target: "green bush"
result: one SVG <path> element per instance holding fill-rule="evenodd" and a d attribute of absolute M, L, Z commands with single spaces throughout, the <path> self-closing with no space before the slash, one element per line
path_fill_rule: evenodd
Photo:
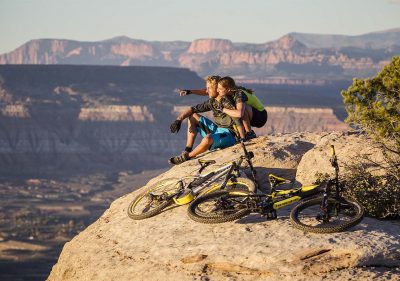
<path fill-rule="evenodd" d="M 364 206 L 367 217 L 368 216 L 379 218 L 389 218 L 391 219 L 400 218 L 400 188 L 398 180 L 393 175 L 374 176 L 365 171 L 358 170 L 358 172 L 353 173 L 351 177 L 346 180 L 346 186 L 344 194 L 359 201 Z"/>
<path fill-rule="evenodd" d="M 345 91 L 340 92 L 344 99 L 344 103 L 348 116 L 345 121 L 352 126 L 365 132 L 375 140 L 381 147 L 385 158 L 380 164 L 361 156 L 359 164 L 350 167 L 351 175 L 347 180 L 346 194 L 356 199 L 365 206 L 367 215 L 379 218 L 400 218 L 400 55 L 392 58 L 391 63 L 383 68 L 375 77 L 367 79 L 354 79 L 352 85 Z M 378 169 L 385 169 L 385 175 L 375 176 L 368 172 L 366 168 L 366 163 L 371 164 Z"/>
<path fill-rule="evenodd" d="M 348 116 L 345 121 L 354 127 L 362 129 L 377 141 L 385 146 L 385 148 L 395 154 L 400 155 L 400 55 L 392 58 L 391 63 L 383 68 L 375 77 L 367 79 L 354 79 L 352 85 L 345 91 L 340 92 L 344 99 L 344 103 Z"/>
<path fill-rule="evenodd" d="M 350 172 L 344 177 L 339 180 L 345 184 L 343 195 L 350 198 L 355 199 L 362 204 L 365 209 L 365 214 L 368 216 L 383 219 L 396 219 L 400 218 L 400 186 L 398 181 L 394 176 L 390 175 L 374 176 L 366 170 L 362 164 L 347 166 Z M 316 173 L 316 180 L 313 184 L 319 184 L 331 178 L 328 174 Z"/>

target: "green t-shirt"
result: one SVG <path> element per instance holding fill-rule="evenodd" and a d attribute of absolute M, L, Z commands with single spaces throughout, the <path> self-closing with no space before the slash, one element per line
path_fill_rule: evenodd
<path fill-rule="evenodd" d="M 233 97 L 234 100 L 236 104 L 242 102 L 246 103 L 259 111 L 264 111 L 265 109 L 264 105 L 261 102 L 254 93 L 251 93 L 248 91 L 241 89 L 241 90 L 236 92 Z"/>

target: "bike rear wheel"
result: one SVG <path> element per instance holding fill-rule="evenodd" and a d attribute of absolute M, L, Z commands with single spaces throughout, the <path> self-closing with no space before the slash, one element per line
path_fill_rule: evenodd
<path fill-rule="evenodd" d="M 294 227 L 304 231 L 318 233 L 331 233 L 343 231 L 358 224 L 363 219 L 364 209 L 360 203 L 351 199 L 342 197 L 338 199 L 334 198 L 329 198 L 327 204 L 327 212 L 323 212 L 321 208 L 322 196 L 301 202 L 297 206 L 293 208 L 290 214 L 290 219 Z"/>
<path fill-rule="evenodd" d="M 170 179 L 165 179 L 153 185 L 145 191 L 137 196 L 130 204 L 127 211 L 129 217 L 135 220 L 139 220 L 151 217 L 156 215 L 160 213 L 163 209 L 172 204 L 173 200 L 170 195 L 177 193 L 181 189 L 182 185 L 180 180 L 176 178 L 168 178 Z"/>
<path fill-rule="evenodd" d="M 247 205 L 248 195 L 253 193 L 247 190 L 238 189 L 236 190 L 230 190 L 216 191 L 197 198 L 189 205 L 188 212 L 189 217 L 196 222 L 207 223 L 207 224 L 228 222 L 235 220 L 250 214 L 250 210 Z"/>

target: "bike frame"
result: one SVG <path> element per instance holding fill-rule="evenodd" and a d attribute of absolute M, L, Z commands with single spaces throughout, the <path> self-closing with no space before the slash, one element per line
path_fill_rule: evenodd
<path fill-rule="evenodd" d="M 254 202 L 248 202 L 252 209 L 251 212 L 258 212 L 263 213 L 273 211 L 292 204 L 306 198 L 322 192 L 321 188 L 324 184 L 320 184 L 316 185 L 304 186 L 297 188 L 285 190 L 275 190 L 268 194 L 246 194 L 246 197 L 252 200 Z M 238 195 L 244 194 L 237 190 Z M 235 195 L 235 190 L 230 193 Z"/>
<path fill-rule="evenodd" d="M 204 175 L 200 175 L 201 171 L 209 164 L 202 165 L 198 172 L 198 176 L 194 177 L 195 179 L 185 186 L 184 182 L 184 178 L 181 179 L 181 189 L 174 194 L 170 194 L 172 195 L 168 198 L 173 198 L 174 202 L 179 205 L 183 205 L 190 202 L 207 187 L 210 186 L 211 187 L 208 192 L 214 191 L 217 187 L 217 186 L 211 186 L 211 185 L 216 182 L 221 178 L 224 177 L 221 185 L 218 184 L 218 188 L 223 189 L 225 188 L 229 180 L 233 178 L 240 177 L 240 173 L 239 169 L 243 161 L 246 160 L 251 170 L 253 180 L 257 188 L 256 177 L 255 179 L 256 173 L 252 165 L 251 160 L 254 156 L 253 152 L 248 152 L 242 140 L 240 140 L 241 146 L 244 152 L 244 155 L 242 155 L 238 158 L 234 160 L 229 164 L 223 166 L 216 170 L 210 172 Z"/>
<path fill-rule="evenodd" d="M 198 194 L 204 189 L 208 186 L 214 183 L 219 179 L 225 175 L 224 184 L 221 186 L 225 187 L 227 182 L 234 171 L 236 171 L 236 176 L 240 176 L 238 167 L 240 167 L 241 162 L 242 164 L 243 159 L 239 159 L 239 161 L 238 162 L 234 161 L 232 163 L 225 165 L 214 171 L 212 171 L 204 175 L 199 177 L 198 179 L 191 182 L 187 187 L 188 188 L 192 187 L 192 191 L 194 195 Z M 197 184 L 196 180 L 197 181 L 200 180 Z"/>
<path fill-rule="evenodd" d="M 335 169 L 335 177 L 320 184 L 306 186 L 285 190 L 280 190 L 276 189 L 273 183 L 270 194 L 246 194 L 246 197 L 255 201 L 251 202 L 248 202 L 253 212 L 265 213 L 271 212 L 275 212 L 276 210 L 317 194 L 323 194 L 321 202 L 321 208 L 326 215 L 327 204 L 333 185 L 335 188 L 335 197 L 339 199 L 341 190 L 339 182 L 339 167 L 337 161 L 337 159 L 333 145 L 331 145 L 331 151 L 332 155 L 330 160 L 331 164 Z M 241 191 L 236 191 L 239 196 Z M 231 194 L 235 194 L 234 190 Z"/>

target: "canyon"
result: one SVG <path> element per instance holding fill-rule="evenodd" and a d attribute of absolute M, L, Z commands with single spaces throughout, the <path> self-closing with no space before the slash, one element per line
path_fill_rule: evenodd
<path fill-rule="evenodd" d="M 46 279 L 60 252 L 62 245 L 95 221 L 109 206 L 114 200 L 146 184 L 148 180 L 157 176 L 170 167 L 166 160 L 171 156 L 180 153 L 185 144 L 186 123 L 177 135 L 170 133 L 169 126 L 180 111 L 187 107 L 204 101 L 205 97 L 193 95 L 182 97 L 175 90 L 179 88 L 204 88 L 204 80 L 188 69 L 167 67 L 128 66 L 18 65 L 0 65 L 0 279 L 25 280 Z M 340 91 L 349 86 L 349 81 L 317 85 L 282 85 L 244 84 L 255 91 L 269 113 L 269 119 L 265 127 L 257 131 L 258 136 L 303 131 L 346 130 Z"/>
<path fill-rule="evenodd" d="M 204 97 L 192 95 L 180 98 L 175 89 L 185 87 L 202 88 L 204 83 L 202 79 L 187 69 L 151 67 L 81 66 L 64 66 L 6 65 L 0 67 L 0 166 L 2 175 L 55 175 L 68 172 L 72 173 L 117 170 L 123 168 L 129 168 L 137 172 L 144 170 L 166 167 L 168 158 L 180 152 L 185 143 L 185 128 L 177 135 L 169 133 L 169 125 L 184 108 L 205 101 Z M 289 88 L 285 93 L 253 85 L 259 97 L 267 106 L 269 120 L 263 128 L 256 130 L 257 135 L 303 131 L 319 132 L 324 131 L 341 131 L 349 129 L 339 118 L 336 111 L 340 111 L 340 93 L 324 93 L 325 87 L 318 88 L 322 93 L 311 104 L 303 105 L 305 94 L 295 93 Z M 317 89 L 309 89 L 311 98 Z"/>
<path fill-rule="evenodd" d="M 153 178 L 157 179 L 171 173 L 185 174 L 195 161 L 190 161 L 186 166 L 169 169 L 168 158 L 182 151 L 185 144 L 186 123 L 178 134 L 171 134 L 168 127 L 178 114 L 187 107 L 204 101 L 205 97 L 193 95 L 179 98 L 178 88 L 204 88 L 204 76 L 211 74 L 230 75 L 242 85 L 253 89 L 268 111 L 268 123 L 255 131 L 259 137 L 248 145 L 256 151 L 255 167 L 263 173 L 279 171 L 281 175 L 306 180 L 310 175 L 307 169 L 322 168 L 313 161 L 301 161 L 303 155 L 309 150 L 319 153 L 328 138 L 347 148 L 350 136 L 330 131 L 346 131 L 350 128 L 343 121 L 346 117 L 340 92 L 350 86 L 352 78 L 374 76 L 392 57 L 400 53 L 400 29 L 385 31 L 355 36 L 289 33 L 274 41 L 263 43 L 239 43 L 224 39 L 203 38 L 191 42 L 177 41 L 165 42 L 138 40 L 123 36 L 96 42 L 85 42 L 62 39 L 34 39 L 0 57 L 0 279 L 25 280 L 66 280 L 80 274 L 81 261 L 90 266 L 90 259 L 97 258 L 100 264 L 117 261 L 118 266 L 112 269 L 105 267 L 98 271 L 99 277 L 109 280 L 107 273 L 131 268 L 129 248 L 133 236 L 128 233 L 132 228 L 160 226 L 174 238 L 176 228 L 161 224 L 169 214 L 163 214 L 153 222 L 141 224 L 128 220 L 125 212 L 126 202 L 134 195 L 133 191 L 143 186 Z M 282 276 L 288 280 L 299 274 L 307 280 L 317 280 L 332 272 L 332 277 L 365 279 L 383 276 L 389 280 L 398 276 L 398 243 L 388 238 L 397 235 L 398 224 L 368 219 L 349 233 L 334 235 L 326 239 L 307 236 L 314 243 L 328 248 L 327 254 L 310 256 L 299 248 L 295 250 L 300 259 L 290 256 L 300 272 L 284 272 Z M 262 253 L 252 256 L 261 263 L 231 258 L 243 254 L 242 249 L 227 253 L 229 259 L 219 261 L 212 252 L 176 258 L 171 253 L 175 247 L 162 248 L 170 262 L 157 268 L 161 277 L 167 271 L 179 277 L 196 274 L 200 278 L 242 277 L 247 280 L 260 275 L 275 281 L 279 273 L 276 269 L 283 260 L 269 264 L 268 272 L 260 269 L 266 255 Z M 268 238 L 293 233 L 293 243 L 304 240 L 304 233 L 297 233 L 281 220 L 266 223 L 262 218 L 248 223 L 221 227 L 223 231 L 256 235 L 252 241 L 258 241 L 259 233 Z M 349 253 L 346 243 L 335 243 L 345 236 L 365 241 L 362 247 L 350 243 L 358 251 Z M 178 222 L 198 231 L 198 226 L 187 222 L 181 210 L 173 210 Z M 375 235 L 379 235 L 383 252 L 369 252 L 369 245 L 374 246 Z M 207 155 L 220 159 L 235 151 L 236 147 Z M 81 242 L 97 252 L 91 256 L 82 253 Z M 108 237 L 119 227 L 123 227 L 128 238 L 119 239 L 126 234 L 117 232 L 114 239 Z M 282 250 L 280 244 L 272 244 L 270 255 Z M 73 241 L 68 243 L 49 276 L 63 245 L 74 237 Z M 87 276 L 94 278 L 97 274 L 90 269 Z M 261 185 L 266 185 L 266 178 L 260 179 Z M 384 266 L 397 266 L 385 271 Z M 348 149 L 349 155 L 358 149 Z M 226 241 L 220 231 L 217 236 Z M 149 258 L 143 252 L 139 258 Z M 175 265 L 185 270 L 175 271 Z M 205 261 L 195 262 L 199 256 Z M 157 254 L 153 261 L 158 265 Z M 117 226 L 113 231 L 108 225 Z M 342 150 L 341 159 L 346 156 Z"/>

